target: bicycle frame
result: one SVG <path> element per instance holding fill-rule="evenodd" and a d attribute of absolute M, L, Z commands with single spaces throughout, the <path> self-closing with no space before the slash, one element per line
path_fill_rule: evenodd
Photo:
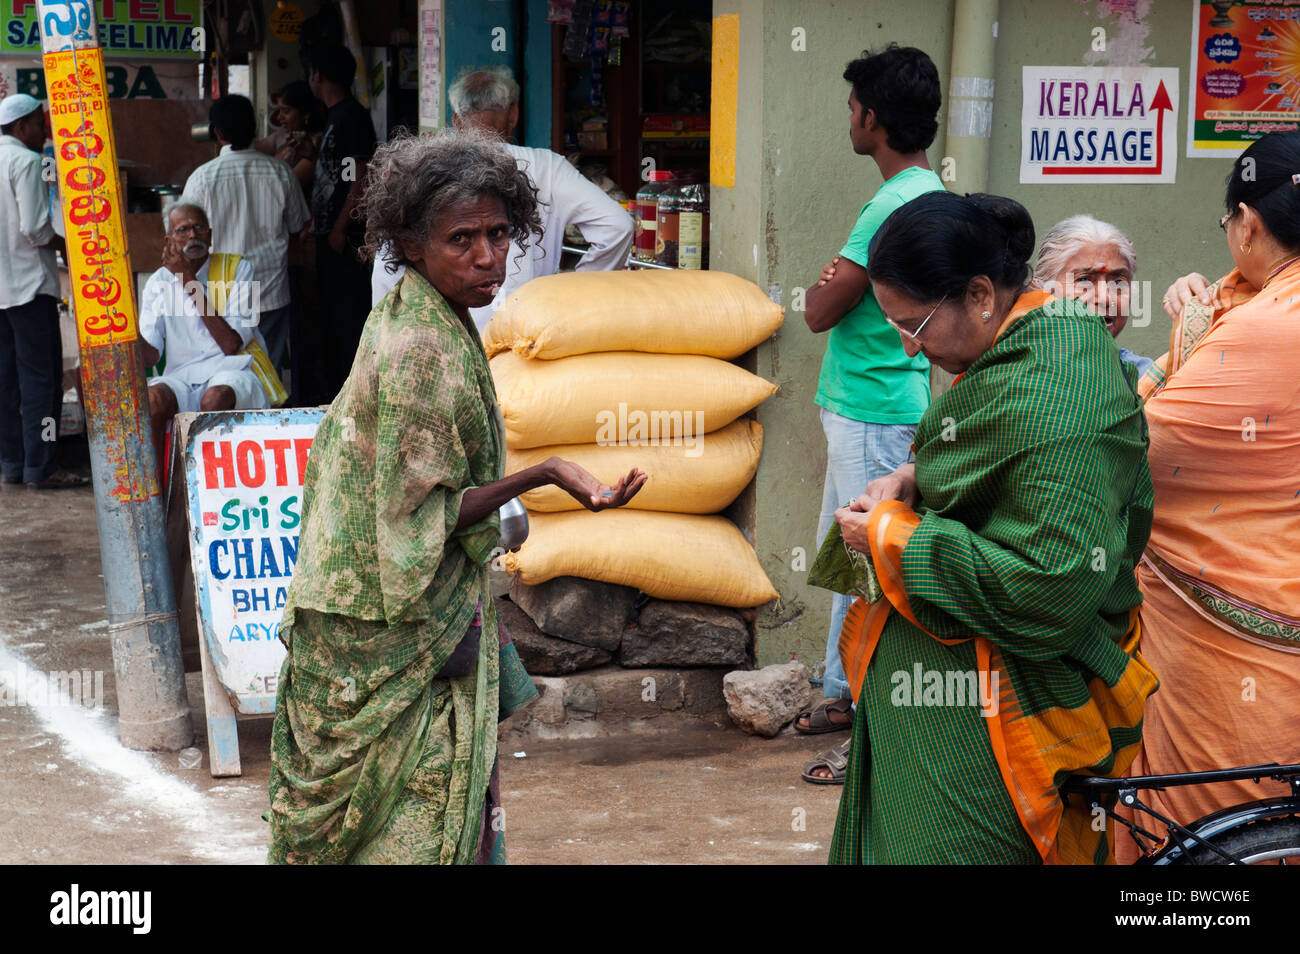
<path fill-rule="evenodd" d="M 1268 763 L 1259 765 L 1192 773 L 1133 777 L 1117 779 L 1082 776 L 1073 776 L 1060 788 L 1064 800 L 1075 794 L 1085 799 L 1091 808 L 1102 808 L 1106 815 L 1127 828 L 1145 855 L 1136 864 L 1165 865 L 1182 861 L 1194 847 L 1201 847 L 1234 864 L 1241 861 L 1208 840 L 1232 829 L 1266 818 L 1300 815 L 1300 764 L 1284 765 Z M 1184 825 L 1166 817 L 1142 801 L 1137 794 L 1141 789 L 1158 791 L 1173 787 L 1250 779 L 1258 783 L 1264 777 L 1290 784 L 1291 795 L 1236 805 Z M 1166 826 L 1166 838 L 1162 839 L 1131 821 L 1116 814 L 1107 803 L 1113 801 L 1154 817 Z"/>

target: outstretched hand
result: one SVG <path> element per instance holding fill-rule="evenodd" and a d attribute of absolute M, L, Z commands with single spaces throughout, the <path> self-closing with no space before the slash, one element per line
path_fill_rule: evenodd
<path fill-rule="evenodd" d="M 596 511 L 624 506 L 637 494 L 648 478 L 647 474 L 635 467 L 612 486 L 601 483 L 596 477 L 575 463 L 560 459 L 556 464 L 556 485 L 568 493 L 588 510 Z"/>

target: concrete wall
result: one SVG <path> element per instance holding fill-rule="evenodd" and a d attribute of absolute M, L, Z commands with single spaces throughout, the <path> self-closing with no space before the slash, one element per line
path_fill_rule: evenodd
<path fill-rule="evenodd" d="M 752 511 L 759 558 L 783 599 L 759 617 L 758 651 L 761 664 L 789 659 L 793 652 L 811 666 L 823 656 L 831 596 L 806 585 L 806 565 L 812 562 L 825 463 L 825 445 L 813 399 L 826 337 L 809 332 L 800 313 L 791 309 L 795 289 L 814 283 L 821 266 L 840 248 L 861 207 L 881 183 L 873 162 L 853 154 L 848 141 L 848 86 L 841 78 L 844 65 L 863 50 L 893 41 L 926 49 L 939 67 L 945 96 L 939 135 L 928 156 L 937 170 L 943 158 L 951 42 L 952 2 L 834 0 L 714 0 L 714 15 L 740 15 L 740 76 L 735 189 L 713 187 L 711 265 L 752 279 L 787 305 L 783 331 L 757 351 L 756 371 L 782 389 L 758 411 L 767 439 L 755 486 Z M 1186 104 L 1180 101 L 1177 184 L 1167 185 L 1019 185 L 1021 67 L 1027 65 L 1098 65 L 1132 63 L 1179 68 L 1180 100 L 1185 99 L 1191 24 L 1191 3 L 1134 0 L 1139 21 L 1115 16 L 1108 3 L 1091 0 L 1001 0 L 994 121 L 989 190 L 1014 197 L 1029 207 L 1041 234 L 1058 219 L 1085 210 L 1128 231 L 1138 249 L 1139 279 L 1150 280 L 1157 300 L 1174 277 L 1194 269 L 1216 277 L 1231 265 L 1216 227 L 1229 160 L 1183 158 Z M 1121 343 L 1141 354 L 1163 353 L 1169 327 L 1162 311 L 1151 316 L 1147 327 L 1129 327 Z M 1107 29 L 1109 55 L 1091 53 L 1094 27 Z M 804 30 L 805 51 L 792 50 L 796 28 Z"/>

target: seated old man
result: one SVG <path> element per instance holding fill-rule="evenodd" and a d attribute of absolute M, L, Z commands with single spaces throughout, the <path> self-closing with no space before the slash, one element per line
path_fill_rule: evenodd
<path fill-rule="evenodd" d="M 147 380 L 154 447 L 161 472 L 166 428 L 175 414 L 183 412 L 268 408 L 270 399 L 253 367 L 254 357 L 244 349 L 255 340 L 264 347 L 257 329 L 258 297 L 250 262 L 236 255 L 210 255 L 211 230 L 205 211 L 197 205 L 182 203 L 172 206 L 165 215 L 166 234 L 161 267 L 146 281 L 140 318 L 140 337 L 146 366 L 156 365 L 163 356 L 163 373 Z"/>

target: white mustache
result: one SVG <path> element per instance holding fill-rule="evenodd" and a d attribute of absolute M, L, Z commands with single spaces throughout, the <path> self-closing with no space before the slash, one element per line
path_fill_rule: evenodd
<path fill-rule="evenodd" d="M 201 257 L 208 252 L 209 248 L 208 244 L 196 239 L 194 239 L 185 245 L 182 251 L 185 256 L 191 258 L 197 258 Z"/>

